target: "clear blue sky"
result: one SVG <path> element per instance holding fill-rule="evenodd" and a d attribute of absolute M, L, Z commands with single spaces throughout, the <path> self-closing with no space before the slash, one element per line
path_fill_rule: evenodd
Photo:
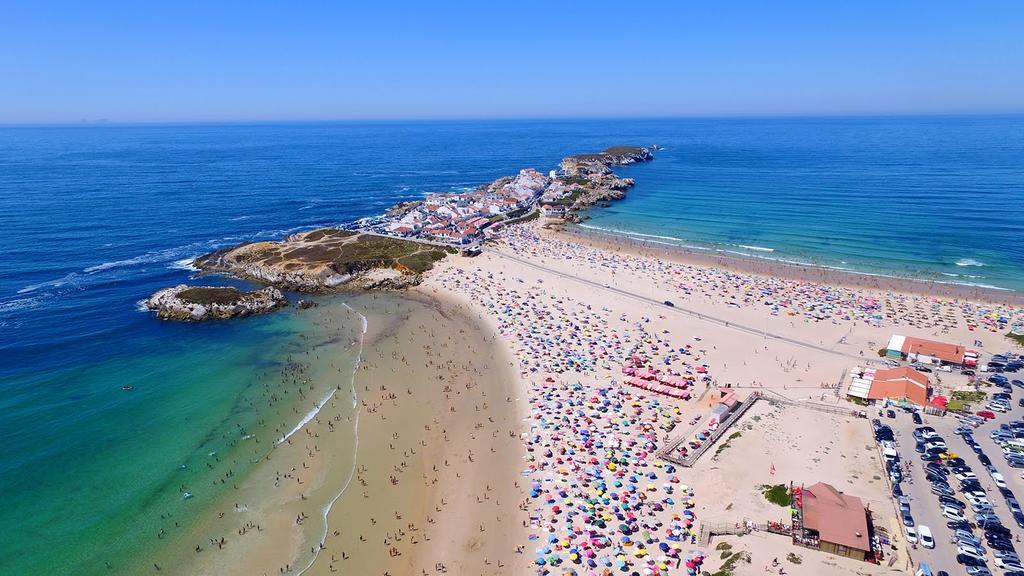
<path fill-rule="evenodd" d="M 657 2 L 544 1 L 540 2 L 312 2 L 89 2 L 7 2 L 0 18 L 0 122 L 155 121 L 219 121 L 405 118 L 892 114 L 1024 112 L 1024 5 L 1023 1 L 965 2 L 952 0 L 861 2 L 797 1 Z"/>

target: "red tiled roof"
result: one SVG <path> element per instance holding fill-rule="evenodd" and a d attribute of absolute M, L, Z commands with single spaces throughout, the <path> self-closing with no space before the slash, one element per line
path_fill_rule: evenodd
<path fill-rule="evenodd" d="M 870 551 L 871 547 L 868 538 L 867 515 L 861 498 L 844 494 L 829 484 L 819 482 L 804 490 L 803 503 L 803 526 L 818 532 L 821 541 L 837 544 L 864 551 Z"/>
<path fill-rule="evenodd" d="M 943 361 L 958 364 L 962 362 L 966 351 L 964 347 L 959 345 L 940 342 L 914 337 L 906 336 L 901 351 L 905 354 L 912 354 L 925 355 L 937 358 Z"/>
<path fill-rule="evenodd" d="M 868 393 L 868 399 L 907 399 L 923 407 L 927 402 L 929 383 L 927 376 L 911 368 L 905 367 L 893 368 L 895 369 L 877 370 Z"/>

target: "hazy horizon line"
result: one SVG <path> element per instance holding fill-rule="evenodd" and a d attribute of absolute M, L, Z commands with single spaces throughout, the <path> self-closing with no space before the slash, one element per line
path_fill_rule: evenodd
<path fill-rule="evenodd" d="M 0 128 L 39 127 L 167 126 L 204 125 L 239 125 L 325 124 L 392 123 L 493 122 L 535 121 L 570 122 L 575 121 L 702 120 L 813 119 L 930 118 L 1024 116 L 1024 111 L 980 112 L 919 112 L 803 114 L 793 113 L 768 114 L 762 113 L 741 114 L 645 115 L 604 116 L 600 115 L 584 116 L 474 116 L 456 117 L 452 116 L 339 118 L 279 119 L 239 119 L 135 120 L 83 119 L 75 121 L 46 121 L 0 122 Z"/>

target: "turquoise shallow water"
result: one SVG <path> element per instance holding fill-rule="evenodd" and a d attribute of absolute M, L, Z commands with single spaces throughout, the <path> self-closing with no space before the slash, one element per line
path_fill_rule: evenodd
<path fill-rule="evenodd" d="M 106 562 L 117 569 L 159 543 L 158 531 L 168 528 L 167 540 L 179 535 L 271 449 L 275 439 L 293 428 L 310 409 L 311 403 L 348 381 L 352 370 L 346 369 L 335 380 L 321 379 L 301 399 L 296 392 L 294 367 L 314 344 L 303 337 L 313 331 L 299 314 L 289 311 L 271 316 L 197 326 L 162 325 L 176 335 L 162 339 L 163 349 L 24 377 L 9 382 L 19 387 L 52 390 L 52 397 L 34 406 L 19 405 L 15 417 L 6 417 L 4 425 L 12 428 L 7 454 L 14 455 L 18 468 L 4 470 L 4 489 L 11 497 L 2 514 L 17 526 L 2 543 L 4 573 L 105 573 Z M 335 359 L 340 366 L 354 365 L 356 349 Z M 347 330 L 353 340 L 361 326 L 353 319 Z"/>
<path fill-rule="evenodd" d="M 280 377 L 309 327 L 290 311 L 264 317 L 194 326 L 160 322 L 137 309 L 136 303 L 160 287 L 193 281 L 179 261 L 240 241 L 276 238 L 290 231 L 377 215 L 396 201 L 420 198 L 426 192 L 464 190 L 527 167 L 551 170 L 563 156 L 623 144 L 661 144 L 665 148 L 652 163 L 620 169 L 638 182 L 625 201 L 591 212 L 590 226 L 663 237 L 657 240 L 796 261 L 1024 290 L 1024 117 L 973 117 L 963 118 L 534 121 L 0 128 L 0 434 L 5 439 L 0 455 L 0 528 L 0 574 L 106 573 L 102 562 L 143 555 L 157 531 L 161 513 L 186 524 L 223 489 L 211 483 L 229 470 L 244 475 L 245 456 L 259 452 L 243 438 L 252 430 L 268 435 L 300 421 Z M 276 391 L 282 400 L 271 408 L 256 408 Z M 222 277 L 203 282 L 232 283 Z"/>
<path fill-rule="evenodd" d="M 653 162 L 621 169 L 622 174 L 637 179 L 625 200 L 588 212 L 592 219 L 583 226 L 633 235 L 637 238 L 757 258 L 827 266 L 854 271 L 1024 291 L 1024 121 L 1019 117 L 994 118 L 818 119 L 758 121 L 696 121 L 656 141 L 665 147 Z"/>

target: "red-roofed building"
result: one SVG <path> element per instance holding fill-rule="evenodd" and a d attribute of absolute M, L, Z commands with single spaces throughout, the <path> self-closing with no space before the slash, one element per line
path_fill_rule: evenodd
<path fill-rule="evenodd" d="M 902 358 L 912 361 L 933 364 L 949 364 L 959 366 L 963 364 L 967 351 L 964 346 L 940 342 L 909 336 L 893 335 L 887 346 L 887 356 Z"/>
<path fill-rule="evenodd" d="M 868 560 L 873 558 L 869 526 L 869 512 L 860 498 L 843 493 L 829 484 L 820 482 L 806 488 L 794 490 L 796 503 L 800 512 L 794 536 L 800 543 L 834 554 L 859 560 Z"/>
<path fill-rule="evenodd" d="M 875 371 L 867 397 L 871 400 L 907 400 L 919 406 L 927 406 L 930 386 L 927 376 L 911 368 L 904 367 Z"/>

